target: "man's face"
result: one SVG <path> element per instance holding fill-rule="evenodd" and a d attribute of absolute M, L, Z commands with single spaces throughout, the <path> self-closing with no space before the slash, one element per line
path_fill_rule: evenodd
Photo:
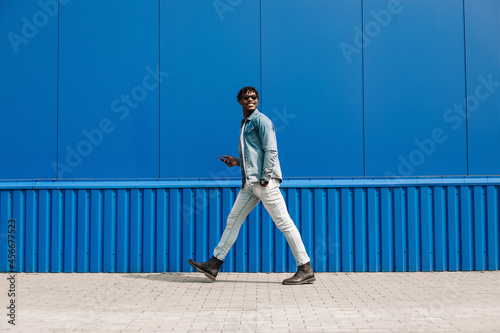
<path fill-rule="evenodd" d="M 256 109 L 258 105 L 258 101 L 256 93 L 248 90 L 242 97 L 239 101 L 239 103 L 243 108 L 244 111 L 252 112 Z"/>

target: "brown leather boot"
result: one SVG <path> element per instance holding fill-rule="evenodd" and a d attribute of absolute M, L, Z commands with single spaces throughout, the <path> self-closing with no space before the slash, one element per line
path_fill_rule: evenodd
<path fill-rule="evenodd" d="M 190 259 L 188 261 L 189 264 L 198 271 L 205 274 L 210 280 L 214 281 L 223 262 L 214 256 L 207 262 L 202 262 L 200 263 Z"/>
<path fill-rule="evenodd" d="M 299 266 L 297 271 L 293 277 L 283 280 L 282 284 L 289 285 L 298 285 L 306 283 L 311 283 L 315 281 L 316 280 L 314 274 L 314 273 L 310 265 L 310 262 L 307 263 L 301 266 Z"/>

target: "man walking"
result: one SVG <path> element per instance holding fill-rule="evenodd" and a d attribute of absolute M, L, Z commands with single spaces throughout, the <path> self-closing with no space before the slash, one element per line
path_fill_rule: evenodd
<path fill-rule="evenodd" d="M 276 225 L 284 234 L 296 261 L 298 269 L 294 276 L 284 280 L 283 284 L 296 285 L 315 282 L 314 273 L 310 265 L 310 260 L 307 254 L 299 232 L 289 215 L 284 199 L 279 188 L 282 178 L 277 149 L 277 144 L 274 126 L 269 118 L 257 110 L 259 95 L 255 87 L 244 87 L 237 93 L 237 99 L 242 108 L 244 118 L 241 123 L 239 143 L 239 158 L 223 155 L 224 159 L 220 159 L 229 167 L 240 166 L 242 175 L 242 186 L 230 213 L 228 217 L 226 226 L 218 245 L 214 250 L 212 258 L 207 262 L 196 262 L 191 259 L 187 261 L 197 270 L 203 273 L 210 279 L 214 281 L 226 255 L 236 240 L 240 227 L 252 209 L 261 201 Z"/>

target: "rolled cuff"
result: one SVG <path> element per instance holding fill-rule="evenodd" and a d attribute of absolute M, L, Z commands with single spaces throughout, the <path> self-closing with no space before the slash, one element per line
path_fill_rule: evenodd
<path fill-rule="evenodd" d="M 262 180 L 271 181 L 272 177 L 272 172 L 267 174 L 262 173 L 261 176 L 261 178 Z"/>

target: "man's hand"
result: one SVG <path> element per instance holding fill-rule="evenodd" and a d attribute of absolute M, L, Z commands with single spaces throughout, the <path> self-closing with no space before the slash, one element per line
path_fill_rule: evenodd
<path fill-rule="evenodd" d="M 222 156 L 226 159 L 225 160 L 221 160 L 229 167 L 233 167 L 239 165 L 238 162 L 238 160 L 234 157 L 226 155 L 224 155 Z"/>

